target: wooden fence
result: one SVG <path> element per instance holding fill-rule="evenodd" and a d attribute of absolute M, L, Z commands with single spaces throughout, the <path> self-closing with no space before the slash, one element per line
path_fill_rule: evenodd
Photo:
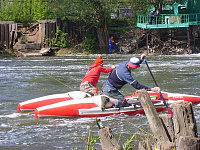
<path fill-rule="evenodd" d="M 1 45 L 7 49 L 10 49 L 15 48 L 16 43 L 18 43 L 20 38 L 25 37 L 28 42 L 37 43 L 44 45 L 46 37 L 47 38 L 54 38 L 56 33 L 56 21 L 54 20 L 41 20 L 36 23 L 28 25 L 20 24 L 16 24 L 13 22 L 12 21 L 0 22 L 0 45 Z M 38 28 L 38 30 L 35 29 Z M 47 45 L 48 47 L 48 44 Z"/>
<path fill-rule="evenodd" d="M 17 35 L 20 33 L 20 34 L 24 34 L 23 36 L 29 41 L 29 40 L 34 43 L 39 43 L 44 47 L 48 47 L 48 44 L 46 40 L 48 38 L 55 38 L 56 34 L 56 31 L 57 25 L 61 31 L 62 29 L 62 32 L 67 33 L 67 39 L 65 40 L 70 40 L 70 43 L 73 45 L 83 41 L 88 31 L 91 31 L 90 27 L 86 28 L 83 22 L 77 21 L 78 22 L 73 22 L 67 19 L 63 20 L 59 19 L 55 20 L 42 20 L 38 21 L 38 23 L 31 24 L 27 26 L 22 24 L 16 24 L 12 21 L 10 21 L 0 22 L 0 45 L 1 45 L 7 49 L 11 49 L 14 48 L 15 50 L 15 45 L 18 40 L 21 36 Z M 33 33 L 33 30 L 39 25 L 38 30 L 36 35 L 36 29 Z"/>
<path fill-rule="evenodd" d="M 13 47 L 13 43 L 14 37 L 15 26 L 14 22 L 10 21 L 5 21 L 7 22 L 0 22 L 0 45 L 4 46 L 6 49 L 12 48 Z"/>
<path fill-rule="evenodd" d="M 48 47 L 48 42 L 45 40 L 48 38 L 55 38 L 56 34 L 56 29 L 57 25 L 56 20 L 42 20 L 38 21 L 39 23 L 39 28 L 40 36 L 39 34 L 40 39 L 39 44 L 40 42 L 43 46 L 44 47 Z"/>
<path fill-rule="evenodd" d="M 78 41 L 78 43 L 83 41 L 85 39 L 85 35 L 86 36 L 88 31 L 91 31 L 90 27 L 87 27 L 85 26 L 83 21 L 80 21 L 74 22 L 67 19 L 64 20 L 58 19 L 55 21 L 57 22 L 57 26 L 59 26 L 59 28 L 63 31 L 61 32 L 67 33 L 67 37 L 71 42 L 72 44 L 76 44 Z"/>

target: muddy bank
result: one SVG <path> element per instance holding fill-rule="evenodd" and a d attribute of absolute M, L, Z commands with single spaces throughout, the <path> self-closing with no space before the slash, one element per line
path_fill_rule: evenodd
<path fill-rule="evenodd" d="M 168 55 L 185 54 L 199 53 L 200 51 L 200 43 L 198 42 L 200 39 L 200 35 L 198 34 L 197 33 L 196 38 L 190 39 L 188 39 L 187 34 L 181 29 L 174 29 L 173 31 L 169 29 L 167 30 L 148 30 L 139 29 L 135 30 L 129 31 L 122 35 L 119 35 L 115 34 L 116 40 L 117 38 L 117 42 L 116 44 L 120 53 L 128 54 L 133 53 L 143 53 L 144 51 L 149 53 L 150 54 Z"/>
<path fill-rule="evenodd" d="M 196 39 L 190 39 L 190 43 L 188 43 L 188 38 L 182 30 L 171 31 L 169 30 L 147 30 L 138 29 L 134 30 L 128 31 L 127 32 L 123 34 L 118 33 L 113 33 L 115 41 L 116 46 L 118 51 L 114 54 L 137 54 L 146 53 L 150 55 L 180 55 L 187 54 L 200 53 L 200 44 L 198 41 L 200 40 L 200 36 L 197 35 Z M 24 47 L 24 50 L 19 50 L 17 49 L 13 51 L 9 51 L 3 50 L 1 47 L 0 52 L 0 56 L 11 56 L 24 57 L 53 56 L 57 56 L 84 55 L 90 55 L 90 53 L 83 52 L 83 48 L 79 50 L 76 46 L 73 48 L 62 48 L 62 49 L 57 47 L 49 48 L 43 48 L 37 49 L 34 47 L 34 43 L 29 43 L 27 44 L 21 44 L 21 47 Z M 105 54 L 107 52 L 102 52 L 97 50 L 97 55 L 101 54 Z M 33 50 L 25 49 L 30 45 Z"/>

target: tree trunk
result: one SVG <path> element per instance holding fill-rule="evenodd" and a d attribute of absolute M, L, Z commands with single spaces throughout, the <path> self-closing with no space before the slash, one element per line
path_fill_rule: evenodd
<path fill-rule="evenodd" d="M 98 26 L 97 27 L 97 33 L 99 45 L 99 48 L 106 51 L 107 53 L 108 49 L 108 37 L 109 39 L 108 34 L 108 32 L 106 18 L 104 14 L 101 14 L 100 17 L 100 22 Z"/>

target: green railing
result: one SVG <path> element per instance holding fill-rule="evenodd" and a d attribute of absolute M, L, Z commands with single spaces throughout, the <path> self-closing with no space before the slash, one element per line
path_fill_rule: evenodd
<path fill-rule="evenodd" d="M 188 27 L 190 25 L 199 25 L 200 23 L 200 13 L 196 14 L 181 14 L 177 15 L 171 14 L 161 14 L 152 18 L 152 23 L 150 23 L 150 19 L 149 15 L 137 15 L 137 26 L 143 28 L 167 28 L 184 27 Z"/>

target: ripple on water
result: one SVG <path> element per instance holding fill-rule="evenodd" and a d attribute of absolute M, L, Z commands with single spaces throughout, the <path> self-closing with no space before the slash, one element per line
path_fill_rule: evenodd
<path fill-rule="evenodd" d="M 29 99 L 48 95 L 68 92 L 72 90 L 67 88 L 48 76 L 49 75 L 57 79 L 75 89 L 79 89 L 79 85 L 89 66 L 93 63 L 97 56 L 98 55 L 92 56 L 73 57 L 75 56 L 65 57 L 55 57 L 27 58 L 23 59 L 19 58 L 14 59 L 12 58 L 0 60 L 0 93 L 0 149 L 21 149 L 25 150 L 32 149 L 72 149 L 76 147 L 79 149 L 84 150 L 89 132 L 92 130 L 92 136 L 98 136 L 98 128 L 95 122 L 95 118 L 70 118 L 48 119 L 43 119 L 35 120 L 34 113 L 17 113 L 17 104 Z M 196 55 L 185 55 L 163 56 L 148 56 L 147 59 L 150 67 L 158 83 L 164 91 L 194 95 L 200 95 L 200 88 L 199 86 L 200 76 L 199 72 L 200 68 L 200 54 Z M 122 115 L 116 115 L 118 116 L 100 117 L 105 127 L 106 126 L 111 127 L 113 132 L 121 143 L 133 134 L 143 134 L 149 131 L 149 126 L 146 117 L 143 115 L 132 116 Z M 133 76 L 140 82 L 145 85 L 151 86 L 155 86 L 153 81 L 145 64 L 142 64 L 140 68 L 133 72 Z M 129 59 L 132 55 L 103 55 L 105 67 L 113 65 L 117 65 L 121 62 Z M 200 105 L 196 105 L 194 108 L 194 112 L 198 127 L 198 133 L 200 133 Z M 97 87 L 100 89 L 107 78 L 109 74 L 102 74 Z M 125 94 L 135 92 L 135 90 L 128 85 L 120 91 Z"/>

